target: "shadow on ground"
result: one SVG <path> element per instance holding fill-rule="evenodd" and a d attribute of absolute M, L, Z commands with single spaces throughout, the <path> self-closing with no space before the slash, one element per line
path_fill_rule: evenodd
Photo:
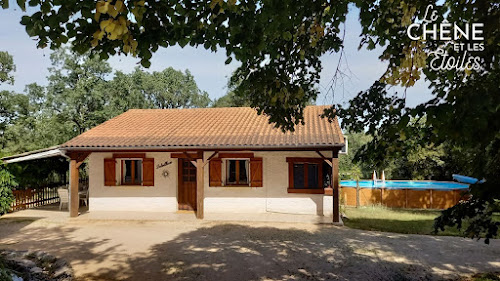
<path fill-rule="evenodd" d="M 221 223 L 208 223 L 170 238 L 128 256 L 119 256 L 120 248 L 134 246 L 134 241 L 118 242 L 103 238 L 97 233 L 91 238 L 82 239 L 75 233 L 83 227 L 92 228 L 92 223 L 81 226 L 62 226 L 54 225 L 27 227 L 31 222 L 7 222 L 0 220 L 0 234 L 18 242 L 7 247 L 37 250 L 45 250 L 70 261 L 73 266 L 98 264 L 111 261 L 119 261 L 108 267 L 96 267 L 95 271 L 78 276 L 78 280 L 257 280 L 437 280 L 456 277 L 460 274 L 470 274 L 480 271 L 498 269 L 500 262 L 500 244 L 495 241 L 489 247 L 482 243 L 455 237 L 441 237 L 406 235 L 361 231 L 330 226 L 320 226 L 305 230 L 298 227 L 241 224 Z M 169 228 L 155 227 L 155 231 L 169 232 Z M 10 225 L 7 231 L 1 229 L 6 224 L 18 224 L 18 228 Z M 165 224 L 165 227 L 174 227 L 182 223 Z M 139 239 L 153 239 L 147 233 Z"/>
<path fill-rule="evenodd" d="M 351 237 L 338 236 L 339 230 L 332 227 L 322 227 L 317 231 L 312 232 L 295 229 L 279 229 L 271 227 L 250 227 L 237 224 L 227 224 L 203 228 L 180 235 L 175 240 L 153 246 L 149 256 L 137 257 L 130 257 L 126 265 L 117 268 L 102 270 L 95 273 L 93 280 L 111 280 L 115 275 L 126 273 L 130 280 L 193 280 L 197 279 L 210 280 L 441 280 L 445 275 L 440 275 L 431 270 L 431 266 L 446 270 L 473 273 L 474 263 L 456 265 L 443 255 L 441 262 L 430 265 L 426 261 L 429 257 L 418 242 L 414 243 L 408 242 L 402 245 L 396 241 L 390 243 L 379 241 L 379 236 L 358 234 Z M 460 242 L 456 241 L 447 244 L 458 251 L 461 247 Z M 385 257 L 389 253 L 396 258 Z M 407 255 L 407 250 L 413 254 Z M 441 241 L 436 237 L 435 242 Z"/>

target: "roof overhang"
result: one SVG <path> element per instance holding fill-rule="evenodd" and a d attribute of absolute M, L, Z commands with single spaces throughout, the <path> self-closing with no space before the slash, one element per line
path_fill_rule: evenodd
<path fill-rule="evenodd" d="M 55 146 L 47 148 L 38 150 L 36 150 L 27 152 L 15 155 L 4 157 L 0 159 L 5 163 L 14 163 L 33 160 L 49 158 L 54 157 L 66 157 L 65 153 L 61 150 L 59 146 Z"/>
<path fill-rule="evenodd" d="M 76 152 L 80 151 L 93 152 L 126 151 L 163 151 L 167 152 L 184 151 L 226 151 L 224 150 L 233 151 L 315 151 L 319 150 L 324 151 L 335 149 L 341 150 L 345 145 L 344 143 L 339 143 L 335 144 L 312 144 L 307 146 L 301 145 L 302 146 L 288 145 L 255 145 L 249 146 L 241 145 L 233 146 L 235 145 L 221 146 L 183 146 L 181 145 L 177 146 L 173 145 L 157 146 L 84 146 L 60 147 L 63 152 Z"/>

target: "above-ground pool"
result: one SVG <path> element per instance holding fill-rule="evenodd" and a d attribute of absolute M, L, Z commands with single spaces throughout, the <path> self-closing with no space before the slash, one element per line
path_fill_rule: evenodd
<path fill-rule="evenodd" d="M 376 188 L 399 189 L 419 189 L 417 190 L 426 189 L 442 190 L 459 189 L 468 189 L 470 185 L 459 183 L 454 182 L 432 181 L 405 181 L 401 180 L 379 181 L 381 180 L 375 182 L 371 180 L 359 180 L 359 186 L 365 188 Z M 344 180 L 340 182 L 342 186 L 351 187 L 356 187 L 356 180 Z"/>
<path fill-rule="evenodd" d="M 359 189 L 357 189 L 357 182 L 354 180 L 344 180 L 340 182 L 342 193 L 342 198 L 345 205 L 350 206 L 384 205 L 388 207 L 401 208 L 434 209 L 445 209 L 455 205 L 458 202 L 463 199 L 463 195 L 470 185 L 454 182 L 424 181 L 411 181 L 395 180 L 385 181 L 359 180 Z"/>

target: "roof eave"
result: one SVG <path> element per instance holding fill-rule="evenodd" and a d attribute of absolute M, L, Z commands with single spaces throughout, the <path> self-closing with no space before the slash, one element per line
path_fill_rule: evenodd
<path fill-rule="evenodd" d="M 1 158 L 2 161 L 7 164 L 32 160 L 42 159 L 54 157 L 66 157 L 64 153 L 60 148 L 59 146 L 54 146 L 52 147 L 46 148 L 27 152 L 19 154 L 8 156 Z"/>
<path fill-rule="evenodd" d="M 203 146 L 69 146 L 60 148 L 63 152 L 74 151 L 89 151 L 93 152 L 106 151 L 138 151 L 136 150 L 145 151 L 149 150 L 160 151 L 199 150 L 212 151 L 235 150 L 251 150 L 255 151 L 262 150 L 272 151 L 273 150 L 277 151 L 288 150 L 305 150 L 309 151 L 324 150 L 329 150 L 335 148 L 340 149 L 346 145 L 343 143 L 338 143 L 334 144 L 324 144 L 298 145 L 284 145 L 274 146 L 270 145 L 254 146 Z"/>

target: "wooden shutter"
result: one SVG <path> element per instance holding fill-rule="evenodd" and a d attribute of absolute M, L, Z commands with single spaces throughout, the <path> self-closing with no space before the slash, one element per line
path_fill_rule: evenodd
<path fill-rule="evenodd" d="M 209 186 L 222 186 L 222 160 L 219 158 L 215 158 L 210 160 L 209 165 Z"/>
<path fill-rule="evenodd" d="M 251 158 L 250 161 L 250 186 L 253 187 L 262 187 L 263 185 L 263 175 L 262 158 Z"/>
<path fill-rule="evenodd" d="M 116 163 L 114 158 L 108 158 L 104 159 L 104 176 L 105 186 L 115 186 L 116 184 Z"/>
<path fill-rule="evenodd" d="M 143 161 L 143 186 L 154 186 L 154 174 L 155 170 L 154 163 L 154 159 L 152 158 L 144 158 Z"/>

